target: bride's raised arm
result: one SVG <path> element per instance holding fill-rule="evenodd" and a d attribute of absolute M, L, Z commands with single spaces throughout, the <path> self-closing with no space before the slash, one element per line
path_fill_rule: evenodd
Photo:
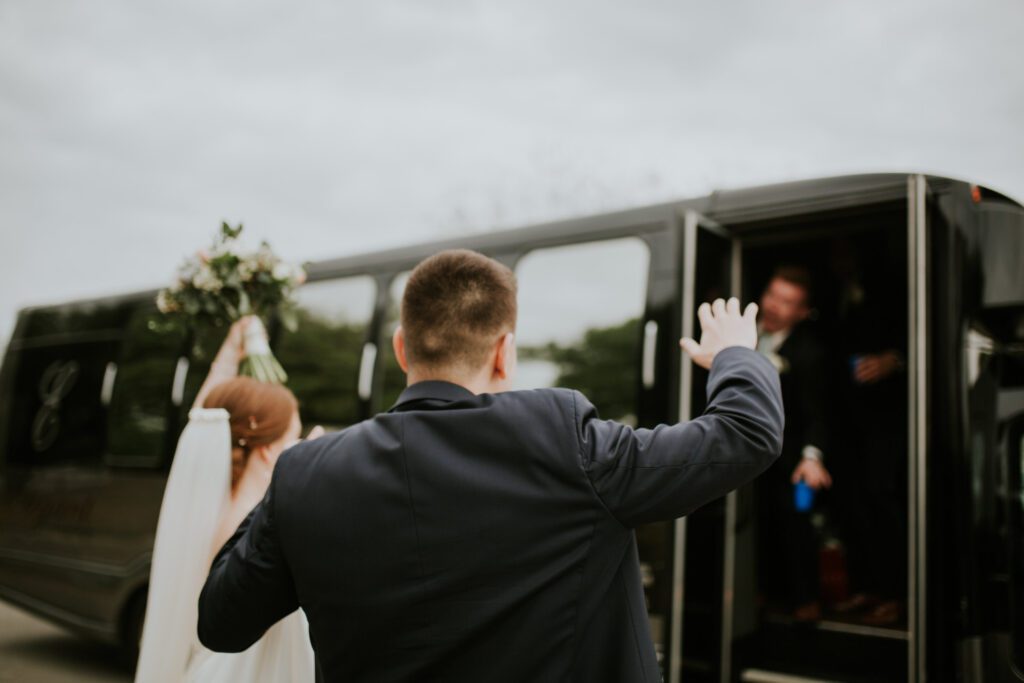
<path fill-rule="evenodd" d="M 210 367 L 208 374 L 198 392 L 192 407 L 200 408 L 211 390 L 220 383 L 238 376 L 238 367 L 245 356 L 244 343 L 244 334 L 250 318 L 246 316 L 233 323 Z"/>

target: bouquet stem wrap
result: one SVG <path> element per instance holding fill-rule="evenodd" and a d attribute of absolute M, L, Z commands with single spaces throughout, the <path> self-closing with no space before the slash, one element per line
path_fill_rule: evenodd
<path fill-rule="evenodd" d="M 268 343 L 266 331 L 262 322 L 258 317 L 254 317 L 245 328 L 244 345 L 246 354 L 239 368 L 239 375 L 251 377 L 259 381 L 278 384 L 284 384 L 287 380 L 287 374 L 272 353 Z"/>

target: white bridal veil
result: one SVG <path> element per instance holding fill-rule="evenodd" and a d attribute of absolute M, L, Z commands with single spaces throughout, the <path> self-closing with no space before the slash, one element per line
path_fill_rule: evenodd
<path fill-rule="evenodd" d="M 189 421 L 180 438 L 164 492 L 152 557 L 147 607 L 136 677 L 136 683 L 180 683 L 192 657 L 199 648 L 197 633 L 198 598 L 207 575 L 214 550 L 212 546 L 220 517 L 230 499 L 231 455 L 229 416 L 226 410 L 195 408 L 189 412 Z"/>

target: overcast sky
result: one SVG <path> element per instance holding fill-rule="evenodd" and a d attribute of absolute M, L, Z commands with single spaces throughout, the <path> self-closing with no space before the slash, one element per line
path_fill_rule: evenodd
<path fill-rule="evenodd" d="M 163 3 L 0 0 L 0 332 L 5 344 L 18 307 L 157 286 L 168 282 L 182 256 L 209 242 L 221 220 L 243 221 L 253 237 L 265 237 L 287 258 L 308 260 L 706 193 L 715 189 L 850 172 L 919 170 L 970 179 L 1024 200 L 1024 2 L 781 1 L 765 2 L 443 1 L 171 2 Z"/>

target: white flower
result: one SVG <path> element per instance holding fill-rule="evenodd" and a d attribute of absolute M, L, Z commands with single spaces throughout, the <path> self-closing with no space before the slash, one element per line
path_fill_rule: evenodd
<path fill-rule="evenodd" d="M 175 302 L 166 289 L 159 292 L 156 303 L 159 311 L 165 314 L 178 310 L 178 306 L 176 300 Z"/>
<path fill-rule="evenodd" d="M 240 279 L 243 283 L 251 280 L 253 274 L 255 273 L 256 269 L 255 265 L 250 256 L 241 257 L 237 270 Z"/>
<path fill-rule="evenodd" d="M 290 280 L 293 276 L 293 269 L 291 265 L 283 262 L 278 262 L 274 267 L 272 272 L 274 279 L 285 281 Z"/>
<path fill-rule="evenodd" d="M 218 291 L 222 288 L 223 284 L 217 276 L 208 268 L 202 268 L 199 272 L 193 279 L 193 284 L 196 288 L 207 291 L 214 292 Z"/>

